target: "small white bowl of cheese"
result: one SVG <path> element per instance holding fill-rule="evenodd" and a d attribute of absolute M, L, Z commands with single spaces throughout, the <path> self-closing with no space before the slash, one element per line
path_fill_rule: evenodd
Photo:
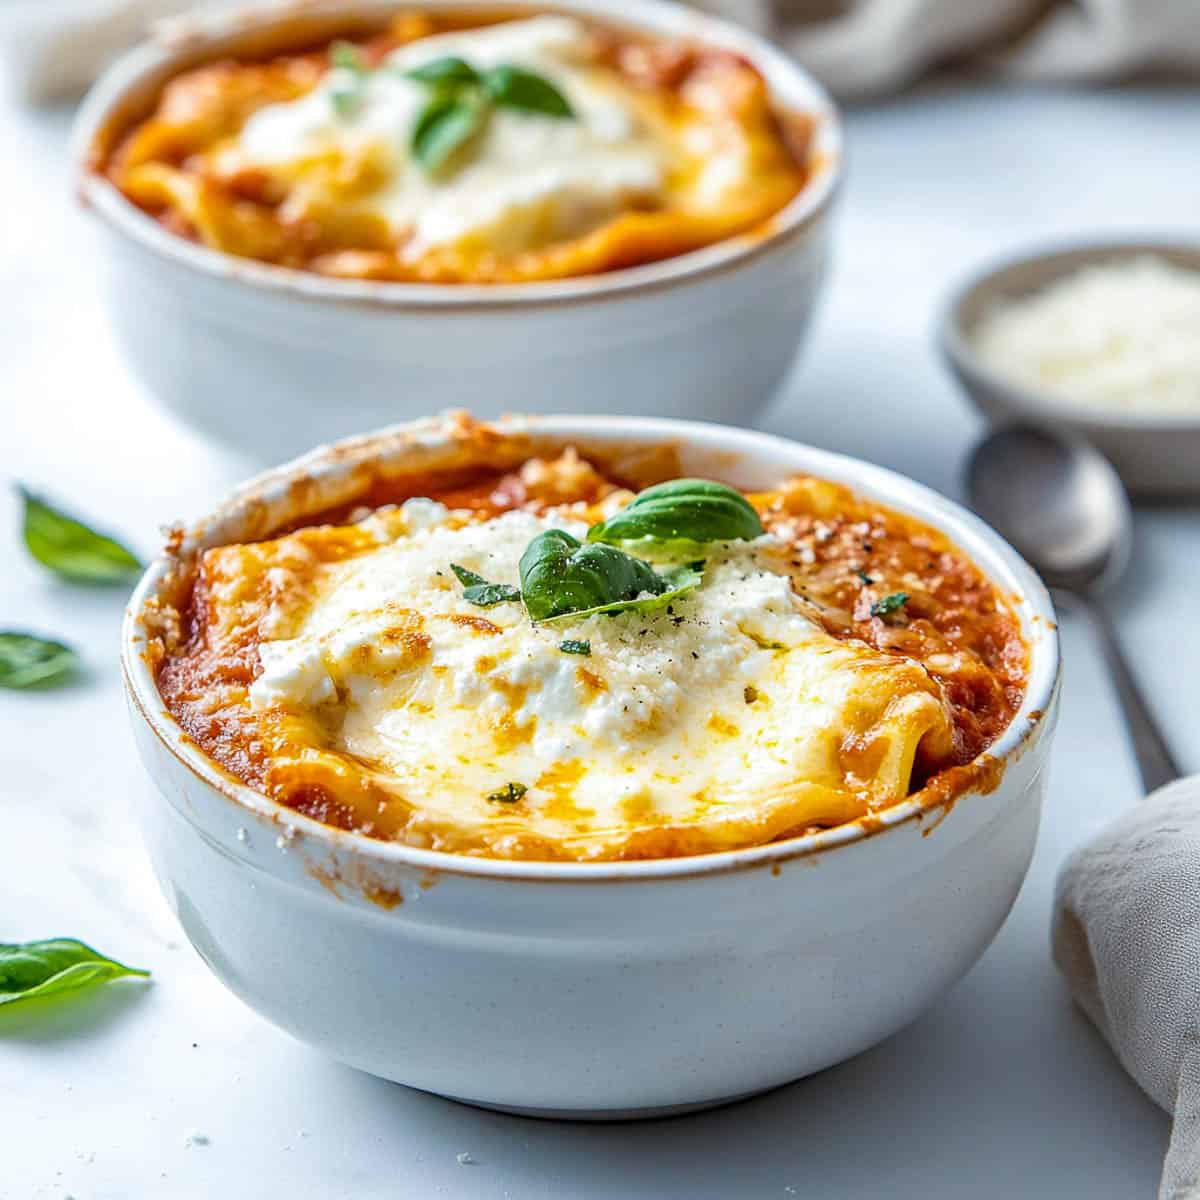
<path fill-rule="evenodd" d="M 946 362 L 979 408 L 995 421 L 1034 421 L 1086 437 L 1111 459 L 1130 489 L 1141 494 L 1176 495 L 1200 492 L 1200 244 L 1133 239 L 1073 246 L 1027 254 L 976 273 L 955 291 L 940 322 L 939 341 Z"/>

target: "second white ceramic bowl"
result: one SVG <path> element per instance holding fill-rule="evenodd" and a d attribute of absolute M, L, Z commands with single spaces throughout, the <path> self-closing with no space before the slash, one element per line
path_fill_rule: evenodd
<path fill-rule="evenodd" d="M 73 143 L 81 196 L 100 219 L 111 318 L 131 365 L 152 394 L 190 424 L 273 462 L 348 433 L 459 405 L 488 417 L 509 411 L 610 412 L 750 422 L 795 358 L 823 279 L 831 204 L 840 170 L 840 130 L 832 103 L 812 78 L 780 51 L 745 31 L 664 0 L 558 0 L 547 7 L 730 48 L 758 65 L 780 105 L 815 118 L 814 171 L 808 186 L 764 230 L 658 263 L 591 277 L 524 285 L 410 285 L 331 279 L 226 256 L 169 233 L 124 198 L 92 164 L 116 134 L 150 104 L 166 79 L 197 62 L 317 40 L 405 6 L 396 0 L 320 0 L 301 5 L 202 14 L 122 59 L 97 83 L 78 116 Z M 426 9 L 479 8 L 478 0 L 421 0 Z"/>
<path fill-rule="evenodd" d="M 141 796 L 144 834 L 162 887 L 194 946 L 222 981 L 260 1014 L 309 1044 L 373 1074 L 472 1103 L 543 1115 L 597 1118 L 655 1115 L 714 1104 L 785 1083 L 858 1053 L 910 1022 L 972 965 L 999 929 L 1021 885 L 1036 840 L 1045 763 L 1057 709 L 1058 647 L 1051 604 L 1042 585 L 1018 555 L 975 517 L 909 480 L 864 463 L 761 434 L 683 422 L 597 418 L 542 418 L 500 424 L 500 438 L 527 452 L 674 447 L 683 471 L 761 490 L 798 471 L 838 480 L 943 529 L 1013 600 L 1032 654 L 1027 696 L 1013 723 L 991 750 L 995 769 L 948 809 L 926 810 L 913 798 L 870 819 L 778 843 L 698 857 L 594 864 L 519 862 L 461 857 L 377 841 L 319 824 L 281 807 L 224 773 L 187 738 L 162 703 L 147 656 L 146 610 L 169 586 L 170 561 L 154 563 L 131 599 L 123 634 L 123 667 L 137 746 L 160 794 Z M 454 421 L 432 421 L 356 439 L 259 478 L 196 530 L 190 549 L 266 534 L 274 527 L 358 496 L 382 470 L 426 470 L 455 460 L 460 434 Z"/>

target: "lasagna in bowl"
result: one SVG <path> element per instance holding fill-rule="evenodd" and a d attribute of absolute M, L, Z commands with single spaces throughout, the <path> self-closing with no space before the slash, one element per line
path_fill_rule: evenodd
<path fill-rule="evenodd" d="M 568 14 L 488 14 L 438 8 L 399 14 L 382 32 L 254 58 L 208 62 L 185 70 L 167 83 L 153 109 L 104 152 L 99 166 L 124 195 L 171 231 L 228 254 L 342 278 L 438 283 L 519 283 L 581 276 L 658 261 L 766 228 L 803 188 L 810 174 L 810 118 L 776 108 L 761 72 L 742 55 L 679 38 L 626 30 Z"/>
<path fill-rule="evenodd" d="M 989 782 L 989 749 L 1022 704 L 1029 659 L 1017 616 L 981 571 L 940 532 L 839 484 L 807 476 L 785 478 L 769 491 L 745 494 L 717 481 L 674 478 L 668 454 L 621 462 L 564 448 L 509 464 L 495 445 L 469 467 L 365 482 L 356 502 L 251 539 L 204 549 L 179 572 L 173 597 L 148 615 L 151 660 L 165 704 L 189 738 L 230 775 L 290 809 L 340 829 L 421 848 L 503 859 L 578 861 L 663 858 L 758 845 L 866 818 L 917 794 L 934 808 Z"/>

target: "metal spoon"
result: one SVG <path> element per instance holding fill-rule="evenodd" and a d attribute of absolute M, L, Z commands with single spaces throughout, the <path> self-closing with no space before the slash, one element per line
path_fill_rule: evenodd
<path fill-rule="evenodd" d="M 1132 522 L 1128 498 L 1118 477 L 1106 459 L 1086 443 L 1033 427 L 1015 426 L 993 432 L 976 447 L 967 466 L 967 482 L 972 505 L 982 517 L 997 528 L 1039 572 L 1059 601 L 1065 596 L 1086 612 L 1098 634 L 1120 701 L 1145 789 L 1149 792 L 1179 777 L 1181 773 L 1140 691 L 1119 644 L 1111 619 L 1098 597 L 1101 590 L 1115 580 L 1127 564 L 1132 538 Z"/>

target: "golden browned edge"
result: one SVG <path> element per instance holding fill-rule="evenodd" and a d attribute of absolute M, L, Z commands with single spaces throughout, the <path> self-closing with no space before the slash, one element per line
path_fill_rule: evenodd
<path fill-rule="evenodd" d="M 421 445 L 412 432 L 400 431 L 392 449 L 406 448 L 419 460 L 394 473 L 380 471 L 378 463 L 358 462 L 332 502 L 322 492 L 317 473 L 361 456 L 366 439 L 355 439 L 329 448 L 307 464 L 310 474 L 295 477 L 287 486 L 288 523 L 339 504 L 349 503 L 379 481 L 480 462 L 505 467 L 537 454 L 558 450 L 573 439 L 560 434 L 501 430 L 459 411 L 447 415 L 444 425 L 445 442 L 438 446 Z M 667 877 L 615 874 L 607 878 L 542 877 L 521 873 L 522 866 L 545 867 L 545 860 L 510 860 L 442 853 L 442 858 L 462 860 L 463 866 L 393 864 L 422 874 L 420 887 L 431 887 L 440 875 L 456 875 L 499 882 L 578 883 L 657 882 L 703 874 L 726 874 L 763 868 L 778 876 L 781 864 L 794 860 L 815 861 L 841 848 L 794 844 L 813 835 L 801 835 L 784 841 L 737 848 L 746 852 L 778 844 L 780 852 L 749 862 L 732 862 L 716 869 L 707 864 L 714 856 L 738 853 L 729 849 L 641 862 L 695 863 L 695 871 L 678 871 Z M 846 846 L 936 814 L 923 836 L 931 834 L 966 795 L 988 795 L 999 787 L 1008 763 L 1020 760 L 1031 746 L 1046 713 L 1040 709 L 1027 714 L 1027 727 L 1006 760 L 986 752 L 970 763 L 945 770 L 899 804 L 920 800 L 919 807 L 901 821 L 885 820 L 898 804 L 836 827 L 858 832 Z M 249 810 L 238 792 L 248 790 L 272 808 L 271 822 L 294 829 L 296 838 L 315 835 L 325 848 L 359 851 L 394 844 L 325 825 L 258 793 L 211 758 L 183 731 L 164 704 L 162 714 L 176 729 L 178 743 L 192 743 L 215 778 L 204 776 L 163 733 L 139 699 L 123 661 L 122 674 L 127 693 L 140 716 L 171 754 L 203 784 L 214 787 L 241 809 Z M 177 527 L 169 532 L 163 555 L 173 563 L 158 590 L 176 604 L 191 585 L 195 559 L 205 541 L 207 528 L 228 517 L 235 506 L 247 509 L 247 528 L 239 540 L 267 538 L 283 520 L 269 521 L 269 506 L 253 491 L 234 498 L 187 534 Z M 306 859 L 305 871 L 340 900 L 339 886 L 357 887 L 374 905 L 390 912 L 404 900 L 396 885 L 371 874 L 365 864 L 351 881 L 338 869 Z M 586 448 L 587 457 L 603 466 L 679 454 L 670 442 L 649 446 L 633 441 Z M 470 862 L 504 862 L 511 873 L 487 876 L 469 867 Z M 154 619 L 144 608 L 135 618 L 147 637 L 154 637 Z M 583 866 L 630 867 L 633 863 L 612 861 L 595 864 L 557 863 L 560 867 Z M 1061 660 L 1046 705 L 1051 705 L 1061 683 Z M 269 473 L 255 489 L 266 489 L 277 473 Z"/>
<path fill-rule="evenodd" d="M 135 122 L 148 115 L 166 82 L 187 69 L 232 54 L 245 58 L 261 58 L 320 42 L 336 35 L 368 34 L 383 28 L 392 12 L 368 17 L 303 11 L 322 0 L 291 0 L 277 11 L 249 9 L 236 15 L 229 32 L 215 39 L 203 32 L 186 30 L 162 39 L 165 48 L 180 56 L 157 70 L 117 104 L 94 133 L 80 167 L 79 200 L 84 207 L 91 207 L 87 186 L 107 187 L 136 211 L 106 176 L 107 160 L 120 136 Z M 595 281 L 596 292 L 553 296 L 555 306 L 615 301 L 630 295 L 660 292 L 699 279 L 727 274 L 778 245 L 795 240 L 829 209 L 841 188 L 840 173 L 822 203 L 798 221 L 786 215 L 802 196 L 839 165 L 834 155 L 812 151 L 808 178 L 790 203 L 756 227 L 689 253 L 598 274 L 516 284 L 391 284 L 375 281 L 351 280 L 357 288 L 422 287 L 452 290 L 463 288 L 531 289 L 529 295 L 467 301 L 447 299 L 438 314 L 476 315 L 497 308 L 541 307 L 550 301 L 536 292 L 579 281 Z M 353 308 L 429 312 L 429 301 L 395 299 L 390 296 L 351 296 L 320 292 L 321 283 L 338 283 L 316 273 L 238 258 L 165 232 L 147 214 L 138 213 L 164 240 L 150 243 L 152 249 L 169 255 L 176 243 L 209 259 L 214 272 L 241 283 L 278 290 L 296 290 L 303 299 Z M 648 279 L 612 289 L 628 275 L 701 254 L 715 246 L 742 244 L 737 257 L 700 267 L 672 278 Z M 552 4 L 527 3 L 463 8 L 462 13 L 522 16 L 558 12 Z M 650 32 L 632 22 L 606 17 L 590 18 L 610 27 L 643 34 Z M 781 109 L 789 115 L 810 117 L 815 131 L 826 118 L 821 113 L 801 114 Z M 420 6 L 418 0 L 409 5 L 397 0 L 396 10 Z M 266 15 L 272 22 L 269 29 L 256 28 Z"/>

